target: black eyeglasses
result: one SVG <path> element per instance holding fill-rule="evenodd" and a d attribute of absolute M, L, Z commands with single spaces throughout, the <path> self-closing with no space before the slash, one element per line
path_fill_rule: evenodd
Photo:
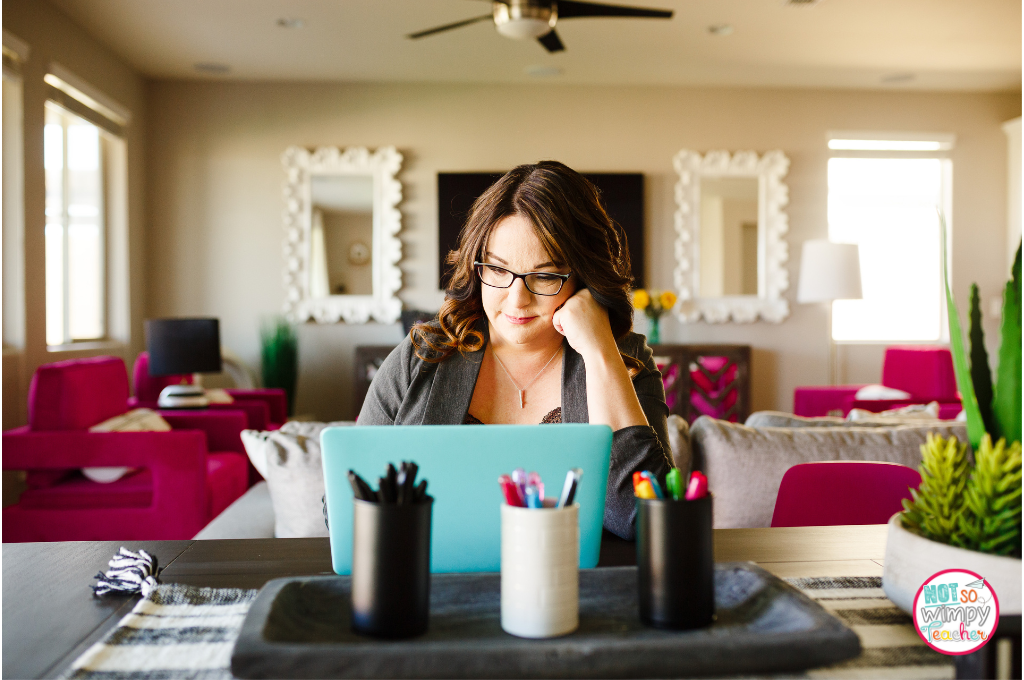
<path fill-rule="evenodd" d="M 517 273 L 500 266 L 478 262 L 473 262 L 478 278 L 486 285 L 498 288 L 509 288 L 517 278 L 521 278 L 529 291 L 534 294 L 544 296 L 550 296 L 557 295 L 566 281 L 571 277 L 571 273 L 563 274 L 540 272 Z"/>

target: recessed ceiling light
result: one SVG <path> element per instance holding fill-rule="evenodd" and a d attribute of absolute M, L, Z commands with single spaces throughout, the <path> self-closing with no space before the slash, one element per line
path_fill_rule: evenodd
<path fill-rule="evenodd" d="M 734 30 L 733 26 L 729 24 L 715 24 L 708 26 L 707 30 L 711 35 L 720 36 L 724 36 L 732 34 Z"/>
<path fill-rule="evenodd" d="M 299 29 L 304 27 L 305 23 L 304 19 L 292 17 L 282 17 L 277 20 L 277 25 L 284 28 L 291 29 Z"/>
<path fill-rule="evenodd" d="M 197 72 L 209 74 L 220 75 L 230 72 L 230 68 L 228 65 L 219 63 L 198 63 L 194 64 L 194 68 Z"/>
<path fill-rule="evenodd" d="M 915 80 L 916 78 L 915 74 L 904 72 L 902 73 L 895 73 L 886 75 L 881 78 L 881 83 L 892 84 L 907 83 Z"/>
<path fill-rule="evenodd" d="M 556 66 L 542 65 L 532 65 L 526 67 L 524 70 L 526 74 L 536 78 L 545 78 L 554 77 L 562 74 L 564 70 Z"/>

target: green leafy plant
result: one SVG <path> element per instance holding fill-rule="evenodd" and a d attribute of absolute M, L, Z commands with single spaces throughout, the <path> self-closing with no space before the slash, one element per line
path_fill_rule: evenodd
<path fill-rule="evenodd" d="M 977 285 L 972 283 L 969 307 L 969 354 L 965 350 L 958 312 L 949 281 L 947 232 L 944 217 L 940 211 L 943 282 L 947 302 L 951 351 L 957 383 L 966 417 L 968 438 L 974 453 L 974 466 L 969 466 L 967 446 L 953 437 L 948 440 L 929 434 L 926 444 L 922 445 L 921 486 L 912 492 L 912 500 L 903 500 L 902 525 L 927 538 L 976 551 L 1021 557 L 1021 495 L 1022 497 L 1021 434 L 1022 396 L 1021 361 L 1021 246 L 1017 250 L 1010 279 L 1004 286 L 999 361 L 994 384 L 984 343 L 980 297 Z"/>
<path fill-rule="evenodd" d="M 1007 446 L 1004 439 L 994 445 L 986 433 L 974 455 L 975 465 L 970 467 L 966 444 L 961 444 L 955 436 L 948 439 L 929 434 L 926 444 L 922 444 L 921 486 L 912 492 L 913 500 L 903 500 L 904 510 L 901 516 L 903 525 L 926 538 L 976 551 L 1021 557 L 1021 446 L 1019 441 Z"/>
<path fill-rule="evenodd" d="M 298 371 L 298 342 L 294 327 L 283 317 L 276 317 L 263 323 L 260 330 L 261 344 L 261 372 L 264 386 L 284 389 L 287 397 L 289 415 L 294 414 L 295 389 Z"/>
<path fill-rule="evenodd" d="M 1010 279 L 1004 287 L 1000 337 L 999 362 L 993 386 L 981 324 L 980 302 L 976 286 L 972 287 L 970 325 L 970 364 L 965 349 L 958 311 L 949 280 L 947 231 L 944 216 L 940 211 L 941 244 L 943 268 L 943 282 L 947 301 L 951 351 L 956 379 L 967 421 L 968 438 L 973 449 L 977 451 L 986 432 L 994 441 L 1003 438 L 1010 442 L 1021 442 L 1022 389 L 1021 368 L 1021 247 L 1018 247 Z"/>
<path fill-rule="evenodd" d="M 988 353 L 984 343 L 980 298 L 979 290 L 977 284 L 972 284 L 970 291 L 968 336 L 970 344 L 970 372 L 986 433 L 996 431 L 996 426 L 992 418 L 992 409 L 983 405 L 991 405 L 993 398 L 992 378 L 989 369 Z"/>

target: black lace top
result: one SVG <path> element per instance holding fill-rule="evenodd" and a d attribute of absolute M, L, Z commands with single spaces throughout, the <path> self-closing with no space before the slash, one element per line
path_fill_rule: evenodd
<path fill-rule="evenodd" d="M 561 411 L 561 407 L 557 407 L 545 415 L 540 424 L 556 424 L 562 422 Z M 462 424 L 485 424 L 467 411 L 467 413 Z"/>

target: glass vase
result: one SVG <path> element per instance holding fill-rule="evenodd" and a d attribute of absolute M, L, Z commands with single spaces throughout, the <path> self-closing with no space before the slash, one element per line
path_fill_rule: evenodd
<path fill-rule="evenodd" d="M 660 343 L 660 317 L 649 317 L 649 326 L 647 336 L 647 345 L 653 345 Z"/>

